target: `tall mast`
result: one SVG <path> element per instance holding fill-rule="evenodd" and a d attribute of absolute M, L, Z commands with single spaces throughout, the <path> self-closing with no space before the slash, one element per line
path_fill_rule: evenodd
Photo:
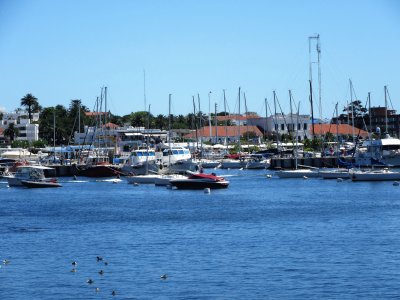
<path fill-rule="evenodd" d="M 311 112 L 312 134 L 312 139 L 314 142 L 315 136 L 314 119 L 313 104 L 312 87 L 312 82 L 311 80 L 309 81 L 310 95 Z"/>
<path fill-rule="evenodd" d="M 208 122 L 209 124 L 209 137 L 211 143 L 212 140 L 212 135 L 211 120 L 211 103 L 210 98 L 211 92 L 210 90 L 208 94 L 209 106 Z"/>
<path fill-rule="evenodd" d="M 241 123 L 240 118 L 240 99 L 241 89 L 239 86 L 238 99 L 238 109 L 239 117 L 238 115 L 239 120 L 237 121 L 239 121 L 238 132 L 238 140 L 239 154 L 241 151 L 241 143 L 240 136 L 241 138 L 240 129 L 240 121 Z"/>
<path fill-rule="evenodd" d="M 203 136 L 204 132 L 202 126 L 202 115 L 200 103 L 200 99 L 199 92 L 197 95 L 198 99 L 198 103 L 199 119 L 199 127 L 201 130 L 201 134 L 200 139 L 202 155 L 203 157 Z"/>
<path fill-rule="evenodd" d="M 55 163 L 56 155 L 56 149 L 55 151 L 56 143 L 56 131 L 55 133 L 56 129 L 55 116 L 55 108 L 54 106 L 53 115 L 53 146 L 54 154 L 53 158 L 54 158 L 53 162 Z"/>
<path fill-rule="evenodd" d="M 150 136 L 150 103 L 148 108 L 147 123 L 147 138 L 146 142 L 147 148 L 146 164 L 146 168 L 145 170 L 147 176 L 148 172 L 148 166 L 149 152 Z"/>
<path fill-rule="evenodd" d="M 171 94 L 169 94 L 169 117 L 168 128 L 169 126 L 168 135 L 168 142 L 169 148 L 168 157 L 169 161 L 168 166 L 172 165 L 171 164 L 171 155 L 170 155 L 172 151 L 171 148 Z"/>
<path fill-rule="evenodd" d="M 265 98 L 265 122 L 264 135 L 266 139 L 267 126 L 268 110 L 268 105 L 267 98 Z"/>
<path fill-rule="evenodd" d="M 280 143 L 279 134 L 279 126 L 278 122 L 276 122 L 275 125 L 275 129 L 277 137 L 277 150 L 279 153 L 279 141 Z M 274 112 L 275 118 L 277 121 L 277 116 L 276 103 L 276 92 L 274 89 L 273 93 L 274 105 Z"/>
<path fill-rule="evenodd" d="M 146 94 L 146 74 L 144 69 L 143 72 L 143 83 L 144 99 L 144 107 L 146 111 L 147 104 L 146 101 L 147 103 Z"/>
<path fill-rule="evenodd" d="M 248 117 L 247 102 L 246 97 L 244 92 L 245 109 L 246 121 L 246 125 L 247 137 L 246 135 L 247 143 L 247 149 L 249 152 L 249 134 L 248 119 Z"/>
<path fill-rule="evenodd" d="M 224 100 L 224 110 L 225 122 L 224 120 L 225 128 L 225 143 L 223 144 L 227 145 L 227 122 L 226 107 L 226 102 L 225 89 L 223 90 Z"/>
<path fill-rule="evenodd" d="M 297 170 L 298 166 L 298 126 L 296 126 L 296 141 L 295 146 L 296 144 L 295 162 L 295 167 Z M 299 116 L 300 102 L 298 103 L 297 112 L 297 123 L 299 123 Z"/>
<path fill-rule="evenodd" d="M 79 100 L 78 113 L 78 131 L 79 135 L 78 133 L 79 138 L 78 140 L 78 144 L 80 147 L 80 140 L 81 124 L 80 116 L 81 110 L 81 100 Z"/>
<path fill-rule="evenodd" d="M 312 83 L 313 82 L 312 69 L 312 65 L 313 63 L 317 63 L 318 71 L 318 87 L 319 91 L 318 95 L 319 105 L 319 117 L 321 121 L 322 119 L 322 102 L 321 81 L 321 63 L 320 65 L 321 57 L 321 56 L 320 35 L 318 33 L 317 35 L 309 37 L 309 79 Z M 312 56 L 312 50 L 311 43 L 312 45 L 312 40 L 316 40 L 317 62 L 313 61 Z"/>
<path fill-rule="evenodd" d="M 385 134 L 386 134 L 390 133 L 388 131 L 388 111 L 387 106 L 388 108 L 387 99 L 387 87 L 385 84 L 384 88 L 384 92 L 385 106 Z"/>
<path fill-rule="evenodd" d="M 354 111 L 353 94 L 353 87 L 351 79 L 349 79 L 350 87 L 350 101 L 352 117 L 352 137 L 353 143 L 355 142 L 355 138 L 354 125 Z"/>
<path fill-rule="evenodd" d="M 294 131 L 293 113 L 292 108 L 292 94 L 291 90 L 289 90 L 289 94 L 290 106 L 291 122 L 293 129 L 292 127 L 292 131 Z M 289 132 L 292 140 L 293 142 L 293 132 Z M 288 126 L 288 131 L 289 131 L 289 127 Z M 298 120 L 298 117 L 297 118 Z"/>
<path fill-rule="evenodd" d="M 215 103 L 215 132 L 216 130 L 215 135 L 215 143 L 218 143 L 218 130 L 217 115 L 217 103 Z"/>
<path fill-rule="evenodd" d="M 193 102 L 194 122 L 195 127 L 196 143 L 196 153 L 198 150 L 198 132 L 196 118 L 196 109 L 195 100 L 194 96 L 192 96 Z"/>

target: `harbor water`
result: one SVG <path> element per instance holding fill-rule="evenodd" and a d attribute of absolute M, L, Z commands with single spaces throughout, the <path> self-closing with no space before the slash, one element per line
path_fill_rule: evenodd
<path fill-rule="evenodd" d="M 47 189 L 8 188 L 6 181 L 0 182 L 0 257 L 2 261 L 0 271 L 0 299 L 297 299 L 398 299 L 400 295 L 400 187 L 390 182 L 358 182 L 315 179 L 283 179 L 266 177 L 273 171 L 227 170 L 216 170 L 217 174 L 225 176 L 230 182 L 229 188 L 210 192 L 173 190 L 152 185 L 128 185 L 124 178 L 117 183 L 86 178 L 60 178 L 61 188 Z"/>

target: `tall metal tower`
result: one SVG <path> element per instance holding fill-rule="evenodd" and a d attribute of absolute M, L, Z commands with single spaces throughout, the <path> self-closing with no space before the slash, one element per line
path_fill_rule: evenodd
<path fill-rule="evenodd" d="M 313 85 L 313 69 L 312 65 L 316 63 L 318 68 L 318 100 L 319 116 L 320 120 L 322 120 L 322 116 L 321 89 L 321 53 L 320 36 L 318 33 L 317 35 L 309 37 L 309 79 L 311 83 L 312 87 Z M 313 41 L 316 46 L 315 50 L 317 54 L 317 61 L 315 61 L 315 57 L 313 57 L 313 49 L 312 47 Z"/>

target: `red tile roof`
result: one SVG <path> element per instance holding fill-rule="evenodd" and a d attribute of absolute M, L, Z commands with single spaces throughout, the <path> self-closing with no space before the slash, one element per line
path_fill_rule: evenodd
<path fill-rule="evenodd" d="M 240 135 L 244 136 L 243 135 L 247 132 L 251 132 L 258 136 L 262 137 L 263 133 L 259 130 L 257 126 L 216 126 L 218 127 L 212 126 L 211 129 L 211 136 L 215 136 L 218 135 L 218 137 L 231 137 L 238 136 L 238 132 L 240 128 Z M 209 137 L 210 135 L 210 128 L 211 127 L 207 126 L 202 128 L 197 133 L 198 137 Z M 186 138 L 195 138 L 196 136 L 196 132 L 194 131 L 184 136 Z"/>
<path fill-rule="evenodd" d="M 355 135 L 359 135 L 362 137 L 366 137 L 368 136 L 368 132 L 356 128 L 355 127 L 353 131 L 353 127 L 347 124 L 338 124 L 340 125 L 332 124 L 314 124 L 314 130 L 316 135 L 323 135 L 329 132 L 334 135 L 338 134 L 339 135 L 351 135 L 354 133 Z M 310 132 L 312 132 L 312 125 L 310 128 Z"/>

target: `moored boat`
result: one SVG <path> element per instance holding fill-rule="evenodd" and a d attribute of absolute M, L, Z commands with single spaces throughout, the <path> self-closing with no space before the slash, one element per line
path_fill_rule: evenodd
<path fill-rule="evenodd" d="M 170 185 L 179 189 L 203 189 L 207 188 L 214 189 L 223 188 L 227 188 L 229 184 L 229 181 L 226 181 L 223 177 L 217 176 L 213 173 L 209 174 L 201 173 L 190 173 L 189 177 L 185 179 L 176 179 L 170 180 Z"/>
<path fill-rule="evenodd" d="M 353 172 L 351 177 L 352 181 L 383 181 L 400 180 L 400 172 L 395 172 L 388 169 L 381 169 L 379 170 L 361 171 L 357 171 Z"/>
<path fill-rule="evenodd" d="M 7 179 L 9 187 L 10 186 L 23 186 L 22 180 L 29 181 L 40 181 L 44 182 L 49 181 L 54 181 L 54 178 L 47 178 L 46 179 L 44 171 L 46 170 L 53 171 L 55 170 L 52 168 L 39 165 L 26 165 L 22 166 L 18 166 L 15 173 L 3 176 L 3 178 Z"/>

